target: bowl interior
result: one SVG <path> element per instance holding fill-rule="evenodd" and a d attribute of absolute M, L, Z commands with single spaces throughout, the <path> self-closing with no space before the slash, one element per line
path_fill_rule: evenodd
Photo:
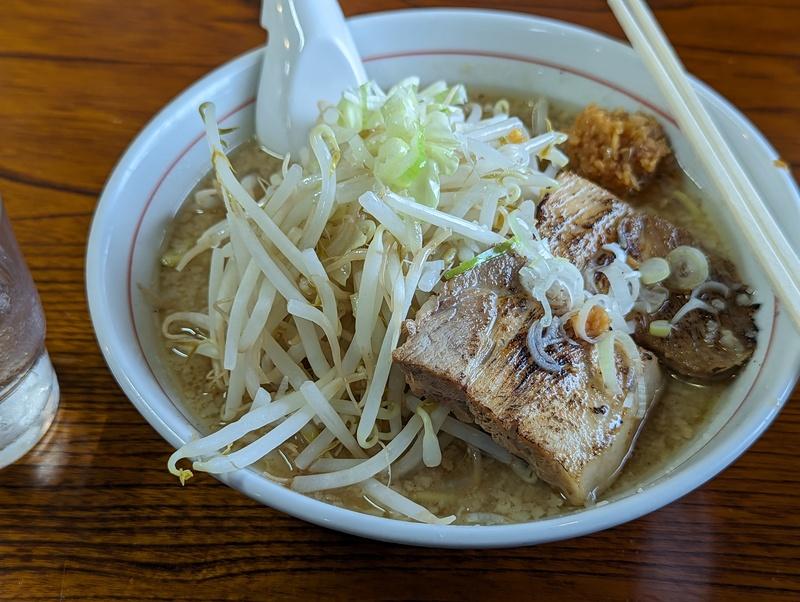
<path fill-rule="evenodd" d="M 226 65 L 199 82 L 166 108 L 136 140 L 116 169 L 101 200 L 92 229 L 87 266 L 87 282 L 93 319 L 102 348 L 117 379 L 146 418 L 175 446 L 197 434 L 174 386 L 158 359 L 161 345 L 158 328 L 142 288 L 154 284 L 166 228 L 187 194 L 209 169 L 209 155 L 196 109 L 202 101 L 213 100 L 224 127 L 238 127 L 231 139 L 235 145 L 253 134 L 253 102 L 259 69 L 259 55 L 254 51 Z M 521 95 L 542 94 L 571 104 L 586 105 L 590 100 L 603 105 L 655 113 L 667 131 L 683 167 L 712 200 L 707 208 L 725 233 L 735 232 L 699 162 L 675 124 L 657 90 L 630 49 L 586 30 L 542 19 L 472 11 L 407 11 L 362 17 L 351 24 L 370 77 L 385 87 L 413 74 L 428 82 L 439 79 Z M 362 535 L 424 545 L 497 546 L 533 543 L 597 530 L 633 518 L 673 500 L 717 473 L 752 443 L 776 413 L 795 381 L 799 351 L 784 351 L 792 333 L 786 317 L 781 314 L 764 276 L 746 250 L 734 248 L 734 258 L 746 281 L 755 285 L 762 308 L 758 315 L 759 343 L 755 357 L 721 400 L 717 412 L 705 431 L 678 457 L 672 458 L 638 493 L 626 491 L 606 505 L 555 518 L 511 527 L 447 527 L 409 524 L 338 509 L 290 492 L 249 470 L 222 479 L 259 500 L 303 518 Z M 721 98 L 700 84 L 701 96 L 779 219 L 797 212 L 798 196 L 794 181 L 771 164 L 777 155 L 750 124 Z M 785 232 L 795 246 L 800 248 L 800 230 Z"/>

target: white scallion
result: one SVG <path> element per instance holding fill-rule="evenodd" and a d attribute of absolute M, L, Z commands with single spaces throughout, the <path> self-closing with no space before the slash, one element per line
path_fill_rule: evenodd
<path fill-rule="evenodd" d="M 668 253 L 666 259 L 669 264 L 671 273 L 665 284 L 671 288 L 688 291 L 693 289 L 707 280 L 709 275 L 709 267 L 708 260 L 704 253 L 698 248 L 686 245 L 677 247 Z"/>
<path fill-rule="evenodd" d="M 641 280 L 642 284 L 649 285 L 659 283 L 666 279 L 670 276 L 670 266 L 666 259 L 659 257 L 654 257 L 646 260 L 639 265 L 639 272 L 641 276 Z"/>

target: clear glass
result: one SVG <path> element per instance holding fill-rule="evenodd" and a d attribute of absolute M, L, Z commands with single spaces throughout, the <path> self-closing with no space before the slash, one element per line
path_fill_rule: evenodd
<path fill-rule="evenodd" d="M 45 318 L 36 288 L 22 257 L 0 197 L 0 469 L 16 461 L 34 446 L 49 428 L 58 407 L 59 391 L 57 379 L 45 347 Z"/>

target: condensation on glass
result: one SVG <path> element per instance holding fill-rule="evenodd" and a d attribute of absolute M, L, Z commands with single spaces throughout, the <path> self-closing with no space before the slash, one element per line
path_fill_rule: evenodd
<path fill-rule="evenodd" d="M 30 450 L 41 438 L 50 426 L 57 410 L 59 395 L 57 379 L 45 347 L 45 318 L 37 291 L 14 238 L 10 223 L 0 198 L 0 469 L 14 462 Z"/>

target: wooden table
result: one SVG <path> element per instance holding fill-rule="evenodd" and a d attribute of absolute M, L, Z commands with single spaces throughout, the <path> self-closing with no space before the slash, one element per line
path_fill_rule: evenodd
<path fill-rule="evenodd" d="M 131 0 L 124 2 L 108 0 L 3 0 L 0 21 L 0 189 L 40 289 L 49 320 L 48 345 L 60 377 L 63 397 L 57 421 L 44 442 L 17 464 L 0 472 L 0 600 L 210 599 L 416 599 L 461 600 L 499 597 L 523 600 L 562 596 L 566 599 L 800 599 L 800 396 L 798 392 L 764 437 L 730 469 L 684 499 L 638 521 L 590 537 L 526 549 L 481 552 L 429 550 L 374 543 L 312 526 L 257 504 L 207 477 L 181 490 L 163 466 L 170 449 L 125 398 L 106 367 L 92 333 L 84 294 L 83 257 L 92 212 L 106 177 L 130 140 L 160 107 L 203 73 L 263 41 L 256 0 Z M 800 10 L 797 0 L 654 1 L 657 15 L 690 69 L 737 105 L 769 138 L 798 175 L 800 164 L 800 60 L 797 38 Z M 450 4 L 524 10 L 585 25 L 620 37 L 620 30 L 602 0 L 474 0 Z M 444 4 L 419 0 L 343 0 L 346 13 Z"/>

